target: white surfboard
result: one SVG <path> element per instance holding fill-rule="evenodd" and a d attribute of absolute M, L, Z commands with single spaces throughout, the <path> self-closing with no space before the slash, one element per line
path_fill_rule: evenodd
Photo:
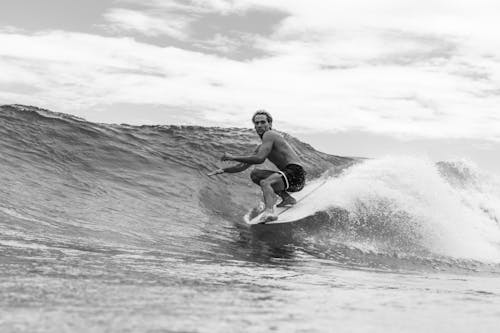
<path fill-rule="evenodd" d="M 324 178 L 319 180 L 313 181 L 308 184 L 300 191 L 295 193 L 291 193 L 292 195 L 297 201 L 296 205 L 285 207 L 275 207 L 275 213 L 279 216 L 277 220 L 260 224 L 263 225 L 286 223 L 293 222 L 306 217 L 315 213 L 310 211 L 310 209 L 305 209 L 310 200 L 314 200 L 313 194 L 327 182 Z M 250 225 L 258 225 L 262 213 L 255 215 L 255 207 L 245 215 L 244 218 L 245 222 Z"/>

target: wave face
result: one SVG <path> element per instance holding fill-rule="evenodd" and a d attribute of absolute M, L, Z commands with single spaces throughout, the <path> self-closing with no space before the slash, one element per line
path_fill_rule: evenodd
<path fill-rule="evenodd" d="M 138 251 L 183 257 L 245 259 L 264 243 L 267 249 L 274 248 L 274 255 L 284 255 L 283 246 L 291 244 L 313 256 L 351 265 L 384 267 L 444 264 L 467 269 L 500 261 L 500 181 L 464 162 L 441 162 L 436 164 L 415 157 L 396 157 L 364 161 L 324 154 L 286 134 L 287 139 L 303 158 L 309 179 L 326 178 L 327 182 L 308 202 L 310 217 L 291 225 L 265 229 L 251 229 L 241 224 L 242 216 L 259 200 L 260 190 L 249 180 L 249 172 L 208 178 L 206 173 L 218 167 L 222 151 L 239 154 L 252 152 L 258 140 L 253 130 L 183 126 L 133 126 L 90 123 L 82 119 L 32 107 L 15 105 L 0 107 L 0 245 L 4 253 L 19 257 L 37 253 L 42 256 L 71 251 L 106 253 Z"/>
<path fill-rule="evenodd" d="M 1 241 L 10 248 L 20 250 L 37 246 L 52 248 L 123 249 L 132 246 L 159 251 L 163 250 L 188 255 L 192 250 L 207 247 L 210 242 L 199 238 L 205 235 L 225 237 L 227 223 L 239 221 L 248 208 L 256 202 L 259 191 L 250 181 L 248 172 L 211 178 L 205 175 L 219 166 L 219 158 L 224 151 L 241 154 L 253 151 L 259 139 L 252 130 L 212 128 L 185 126 L 134 126 L 91 123 L 79 118 L 33 107 L 13 105 L 0 107 L 0 227 Z M 316 151 L 312 147 L 285 134 L 292 145 L 305 159 L 305 165 L 311 179 L 336 165 L 347 165 L 352 159 L 333 156 Z"/>

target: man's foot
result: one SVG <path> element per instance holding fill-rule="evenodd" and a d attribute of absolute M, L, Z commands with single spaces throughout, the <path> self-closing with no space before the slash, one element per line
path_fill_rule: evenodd
<path fill-rule="evenodd" d="M 260 202 L 257 206 L 257 207 L 252 208 L 251 212 L 250 213 L 250 218 L 252 219 L 259 215 L 260 214 L 265 210 L 265 206 L 263 202 Z"/>
<path fill-rule="evenodd" d="M 275 213 L 268 212 L 264 212 L 260 217 L 258 223 L 259 224 L 263 224 L 269 222 L 274 221 L 278 219 L 277 215 L 273 214 Z"/>
<path fill-rule="evenodd" d="M 284 198 L 282 198 L 282 201 L 275 207 L 281 207 L 292 206 L 296 204 L 296 200 L 291 196 L 289 195 Z"/>

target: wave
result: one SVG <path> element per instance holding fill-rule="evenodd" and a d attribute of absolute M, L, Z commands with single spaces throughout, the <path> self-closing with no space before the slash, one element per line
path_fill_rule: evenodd
<path fill-rule="evenodd" d="M 51 255 L 59 251 L 153 251 L 171 255 L 233 258 L 241 254 L 241 248 L 252 248 L 253 244 L 290 244 L 320 258 L 325 256 L 336 262 L 346 260 L 352 264 L 372 263 L 382 257 L 397 266 L 392 258 L 406 258 L 410 261 L 445 258 L 496 263 L 500 261 L 500 206 L 499 179 L 482 172 L 468 162 L 433 162 L 414 157 L 391 157 L 375 160 L 356 159 L 325 154 L 287 134 L 282 133 L 302 158 L 310 180 L 324 178 L 328 182 L 309 199 L 307 219 L 276 229 L 250 229 L 242 223 L 242 215 L 260 199 L 260 190 L 249 180 L 249 172 L 210 178 L 205 174 L 219 166 L 222 151 L 239 154 L 253 151 L 259 140 L 252 130 L 193 126 L 138 126 L 92 123 L 76 117 L 28 106 L 11 105 L 0 107 L 0 243 L 4 252 L 33 255 L 33 246 L 42 249 L 39 255 Z"/>
<path fill-rule="evenodd" d="M 500 178 L 483 173 L 471 163 L 463 161 L 441 162 L 437 164 L 421 158 L 405 156 L 399 156 L 366 161 L 347 169 L 341 174 L 328 180 L 308 201 L 309 207 L 305 208 L 319 215 L 323 214 L 322 219 L 330 222 L 329 230 L 316 233 L 312 237 L 314 245 L 322 244 L 330 247 L 340 244 L 353 247 L 367 253 L 375 253 L 399 257 L 439 258 L 444 257 L 495 263 L 500 262 Z"/>
<path fill-rule="evenodd" d="M 76 117 L 28 106 L 11 105 L 0 107 L 0 216 L 1 235 L 17 234 L 19 239 L 38 240 L 49 246 L 54 240 L 66 244 L 88 244 L 92 246 L 111 246 L 127 248 L 131 246 L 164 248 L 170 251 L 183 251 L 183 246 L 206 232 L 205 225 L 213 216 L 223 219 L 222 223 L 237 220 L 258 195 L 258 190 L 252 186 L 247 173 L 210 178 L 205 175 L 219 165 L 222 152 L 241 153 L 253 151 L 259 140 L 253 131 L 234 128 L 227 129 L 192 126 L 136 126 L 92 123 Z M 284 134 L 297 152 L 306 157 L 305 166 L 313 179 L 334 165 L 348 165 L 352 159 L 324 154 L 288 135 Z M 201 248 L 205 245 L 202 241 L 194 245 Z M 217 230 L 210 230 L 211 234 L 217 234 Z"/>

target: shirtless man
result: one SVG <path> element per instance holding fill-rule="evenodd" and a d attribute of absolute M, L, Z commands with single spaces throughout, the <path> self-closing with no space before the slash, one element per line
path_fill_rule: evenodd
<path fill-rule="evenodd" d="M 265 209 L 260 219 L 259 223 L 263 223 L 275 220 L 278 218 L 274 212 L 274 206 L 276 199 L 274 193 L 278 194 L 282 199 L 279 207 L 290 205 L 294 205 L 296 201 L 288 192 L 295 192 L 299 191 L 304 187 L 306 174 L 301 164 L 300 158 L 291 147 L 278 132 L 272 130 L 272 118 L 270 114 L 263 110 L 259 110 L 253 115 L 252 119 L 256 131 L 263 143 L 258 146 L 253 155 L 247 156 L 236 156 L 225 152 L 221 159 L 223 161 L 236 161 L 241 163 L 230 167 L 218 169 L 207 175 L 211 176 L 223 173 L 237 173 L 245 170 L 254 164 L 261 164 L 268 158 L 280 171 L 256 169 L 252 171 L 251 176 L 252 181 L 261 187 L 264 199 Z"/>

